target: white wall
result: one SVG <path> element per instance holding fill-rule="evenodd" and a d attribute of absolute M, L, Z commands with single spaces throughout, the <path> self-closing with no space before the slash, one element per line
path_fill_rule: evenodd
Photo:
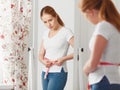
<path fill-rule="evenodd" d="M 39 0 L 38 3 L 38 11 L 37 9 L 38 14 L 37 19 L 38 17 L 38 21 L 35 22 L 39 22 L 35 24 L 38 24 L 38 39 L 37 37 L 38 41 L 38 49 L 40 48 L 40 44 L 43 31 L 47 29 L 46 28 L 42 21 L 41 20 L 39 16 L 39 15 L 41 8 L 42 8 L 47 5 L 48 5 L 52 6 L 62 19 L 65 24 L 66 27 L 69 28 L 74 32 L 74 16 L 75 18 L 74 13 L 74 0 Z M 67 84 L 65 90 L 73 90 L 73 61 L 69 61 L 67 65 L 68 66 L 68 70 L 69 74 L 68 75 L 68 79 Z M 37 84 L 37 90 L 42 90 L 41 85 L 41 64 L 42 63 L 38 62 L 38 69 L 37 73 L 38 71 Z M 72 50 L 73 49 L 68 50 L 71 52 Z"/>

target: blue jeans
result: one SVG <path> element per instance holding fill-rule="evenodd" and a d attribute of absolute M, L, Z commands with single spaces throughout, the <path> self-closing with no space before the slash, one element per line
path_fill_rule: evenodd
<path fill-rule="evenodd" d="M 98 83 L 91 85 L 91 90 L 120 90 L 120 84 L 110 84 L 106 76 L 104 76 L 102 80 Z"/>
<path fill-rule="evenodd" d="M 67 76 L 67 72 L 64 72 L 63 67 L 61 71 L 61 72 L 52 73 L 48 73 L 48 75 L 46 79 L 44 79 L 45 72 L 42 72 L 42 84 L 43 90 L 64 90 L 65 84 L 66 86 Z"/>

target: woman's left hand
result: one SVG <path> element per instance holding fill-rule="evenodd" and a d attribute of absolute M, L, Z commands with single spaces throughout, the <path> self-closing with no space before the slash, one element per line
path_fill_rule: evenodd
<path fill-rule="evenodd" d="M 60 66 L 64 63 L 64 60 L 62 59 L 58 59 L 55 61 L 55 65 Z"/>

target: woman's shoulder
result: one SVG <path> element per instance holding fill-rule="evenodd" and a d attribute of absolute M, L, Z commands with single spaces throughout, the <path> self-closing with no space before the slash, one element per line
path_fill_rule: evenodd
<path fill-rule="evenodd" d="M 101 21 L 103 22 L 100 22 L 97 26 L 100 28 L 112 30 L 116 30 L 115 26 L 109 22 L 105 21 Z"/>
<path fill-rule="evenodd" d="M 111 38 L 112 36 L 117 34 L 117 29 L 110 23 L 106 21 L 103 21 L 99 23 L 98 24 L 96 27 L 94 34 L 97 35 L 99 34 L 103 36 L 107 39 Z"/>
<path fill-rule="evenodd" d="M 43 33 L 43 35 L 45 35 L 49 33 L 49 30 L 44 30 Z"/>
<path fill-rule="evenodd" d="M 43 36 L 42 34 L 43 38 L 46 38 L 48 36 L 49 30 L 45 30 L 44 32 L 43 30 Z"/>
<path fill-rule="evenodd" d="M 113 33 L 117 31 L 117 30 L 114 25 L 113 25 L 110 23 L 106 21 L 103 21 L 99 23 L 98 24 L 96 27 L 97 30 L 103 32 L 109 32 Z"/>
<path fill-rule="evenodd" d="M 71 29 L 66 27 L 62 27 L 62 31 L 65 33 L 73 33 Z"/>

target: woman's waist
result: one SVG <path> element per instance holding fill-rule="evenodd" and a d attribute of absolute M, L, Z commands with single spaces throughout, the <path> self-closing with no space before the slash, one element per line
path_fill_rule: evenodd
<path fill-rule="evenodd" d="M 60 66 L 54 65 L 50 67 L 48 72 L 60 72 L 63 67 L 66 71 L 66 67 L 64 66 Z M 45 72 L 49 69 L 44 66 L 42 70 Z"/>
<path fill-rule="evenodd" d="M 107 65 L 99 65 L 96 70 L 90 73 L 92 75 L 97 75 L 95 76 L 99 75 L 97 76 L 101 75 L 100 76 L 102 75 L 115 73 L 119 73 L 120 67 L 119 66 L 109 65 L 105 66 Z"/>
<path fill-rule="evenodd" d="M 62 57 L 67 56 L 65 55 L 57 55 L 53 54 L 55 55 L 50 55 L 46 54 L 45 57 L 46 58 L 50 60 L 56 60 Z"/>
<path fill-rule="evenodd" d="M 94 71 L 89 74 L 89 77 L 101 77 L 105 75 L 113 75 L 114 74 L 119 76 L 119 72 L 120 68 L 119 67 L 110 65 L 106 66 L 102 65 L 104 66 L 98 66 L 98 68 Z"/>
<path fill-rule="evenodd" d="M 106 61 L 102 61 L 98 64 L 104 66 L 120 66 L 120 63 L 116 62 L 110 62 Z"/>

